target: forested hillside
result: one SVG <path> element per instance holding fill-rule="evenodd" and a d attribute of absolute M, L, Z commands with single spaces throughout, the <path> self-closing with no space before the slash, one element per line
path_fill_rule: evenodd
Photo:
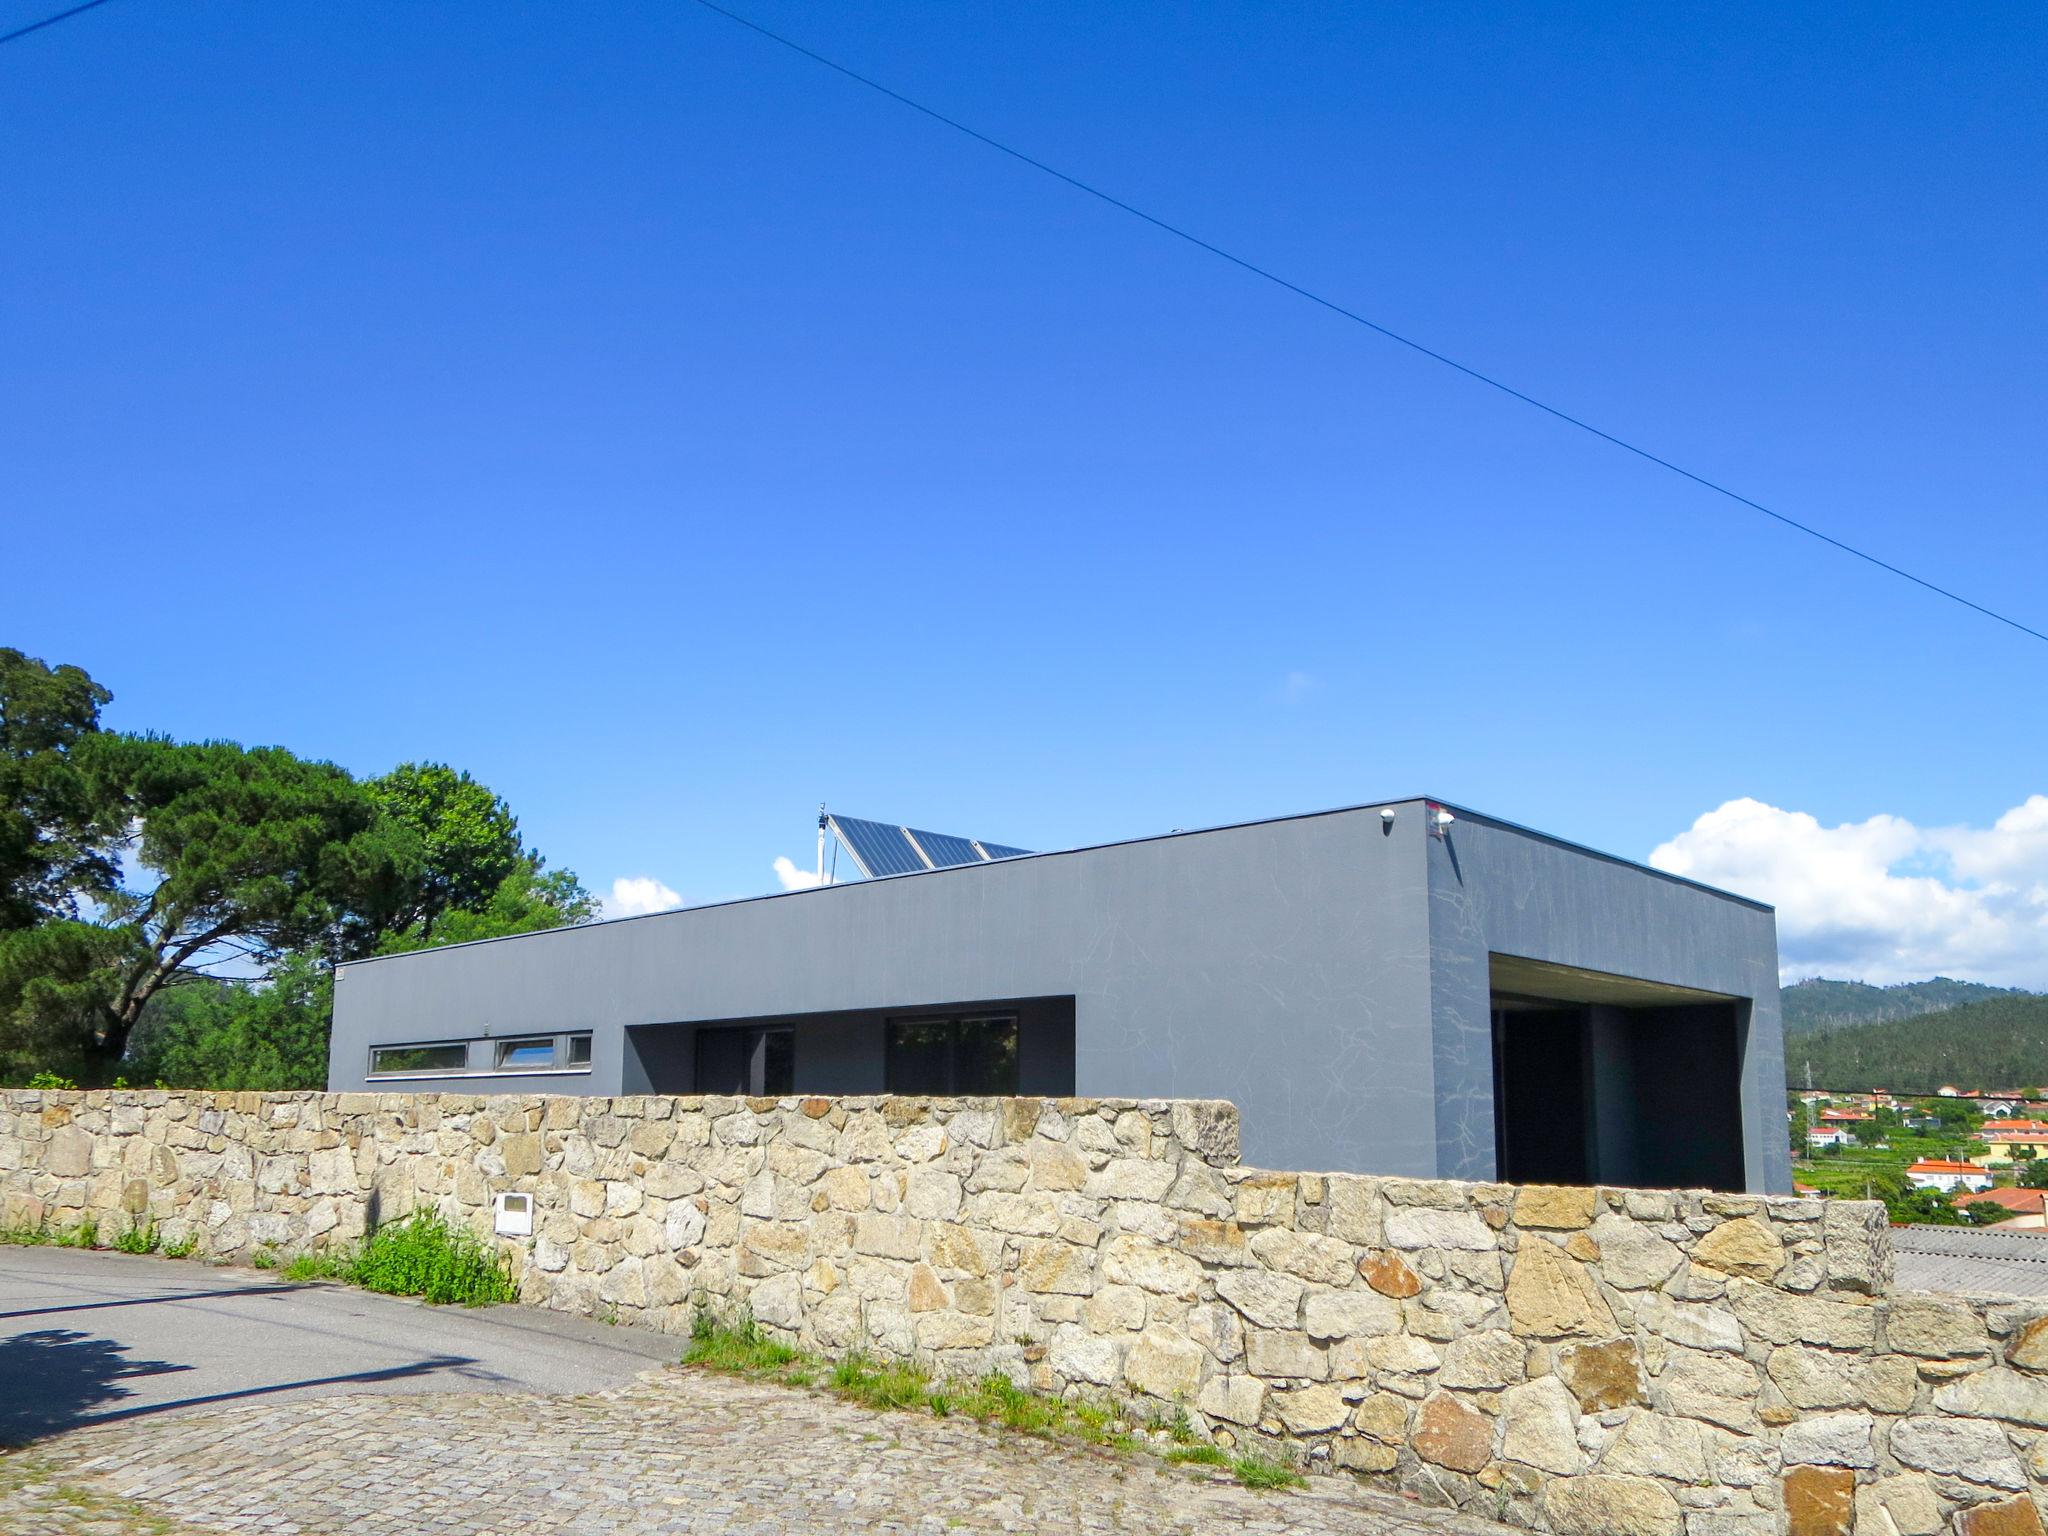
<path fill-rule="evenodd" d="M 1931 1093 L 1944 1084 L 1991 1090 L 2033 1089 L 2048 1084 L 2048 996 L 2028 993 L 2000 993 L 1990 999 L 1919 1016 L 1827 1030 L 1810 1030 L 1786 1040 L 1787 1081 L 1794 1089 L 1806 1085 L 1809 1065 L 1813 1085 L 1836 1090 L 1886 1089 L 1908 1093 Z"/>
<path fill-rule="evenodd" d="M 1944 977 L 1929 980 L 1880 987 L 1858 982 L 1813 978 L 1780 989 L 1786 1037 L 1804 1033 L 1913 1017 L 1970 1004 L 2033 994 Z"/>

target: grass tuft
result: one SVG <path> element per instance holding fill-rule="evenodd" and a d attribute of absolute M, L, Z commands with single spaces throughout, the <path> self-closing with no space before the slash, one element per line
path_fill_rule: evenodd
<path fill-rule="evenodd" d="M 1231 1464 L 1232 1469 L 1241 1484 L 1253 1489 L 1271 1489 L 1305 1486 L 1306 1479 L 1291 1466 L 1255 1453 L 1251 1453 L 1236 1458 Z"/>
<path fill-rule="evenodd" d="M 346 1283 L 352 1278 L 355 1260 L 347 1254 L 324 1252 L 297 1254 L 284 1267 L 285 1278 L 294 1283 L 307 1283 L 319 1281 L 337 1281 Z"/>
<path fill-rule="evenodd" d="M 112 1245 L 117 1251 L 129 1254 L 142 1255 L 157 1252 L 161 1245 L 161 1234 L 154 1221 L 132 1220 L 127 1231 L 116 1236 Z"/>
<path fill-rule="evenodd" d="M 835 1393 L 852 1401 L 877 1409 L 932 1409 L 932 1378 L 928 1369 L 915 1363 L 879 1362 L 857 1350 L 841 1358 L 833 1367 L 827 1382 Z"/>
<path fill-rule="evenodd" d="M 802 1352 L 767 1337 L 749 1313 L 743 1311 L 731 1320 L 721 1320 L 702 1306 L 692 1316 L 691 1343 L 685 1351 L 682 1361 L 722 1373 L 740 1375 L 755 1379 L 773 1377 L 786 1380 L 792 1368 L 802 1369 L 814 1363 Z"/>

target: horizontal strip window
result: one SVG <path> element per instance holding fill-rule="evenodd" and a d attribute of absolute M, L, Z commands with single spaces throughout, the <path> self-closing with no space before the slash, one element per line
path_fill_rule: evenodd
<path fill-rule="evenodd" d="M 369 1075 L 374 1077 L 463 1076 L 479 1077 L 496 1075 L 586 1073 L 592 1070 L 592 1034 L 585 1032 L 523 1036 L 477 1042 L 458 1041 L 371 1047 Z M 488 1046 L 484 1065 L 472 1066 L 472 1045 Z"/>
<path fill-rule="evenodd" d="M 370 1069 L 371 1075 L 404 1075 L 465 1071 L 468 1063 L 468 1046 L 466 1042 L 444 1042 L 440 1043 L 372 1047 Z"/>

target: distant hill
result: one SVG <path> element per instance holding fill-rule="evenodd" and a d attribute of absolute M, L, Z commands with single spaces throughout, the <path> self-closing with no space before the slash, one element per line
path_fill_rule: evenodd
<path fill-rule="evenodd" d="M 1785 1034 L 1789 1038 L 1812 1031 L 1836 1029 L 1915 1017 L 1975 1003 L 2037 995 L 1938 976 L 1930 980 L 1879 987 L 1859 982 L 1813 978 L 1780 989 Z"/>
<path fill-rule="evenodd" d="M 1846 1090 L 1884 1089 L 1925 1095 L 1948 1083 L 1967 1089 L 2010 1090 L 2048 1086 L 2048 995 L 1978 988 L 1995 994 L 1986 1000 L 1914 1016 L 1823 1029 L 1811 1026 L 1786 1040 L 1787 1081 L 1793 1088 L 1804 1086 L 1810 1064 L 1812 1082 L 1820 1088 Z M 1972 984 L 1939 980 L 1917 985 L 1966 987 Z M 1904 989 L 1861 988 L 1882 996 Z M 1822 983 L 1831 987 L 1855 984 Z"/>

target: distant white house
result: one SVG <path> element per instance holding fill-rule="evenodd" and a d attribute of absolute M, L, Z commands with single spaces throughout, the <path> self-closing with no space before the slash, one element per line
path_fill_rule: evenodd
<path fill-rule="evenodd" d="M 1840 1126 L 1824 1126 L 1809 1130 L 1806 1137 L 1808 1145 L 1817 1148 L 1846 1146 L 1854 1140 L 1853 1133 L 1848 1129 Z"/>
<path fill-rule="evenodd" d="M 1909 1180 L 1915 1187 L 1952 1193 L 1959 1189 L 1978 1191 L 1991 1187 L 1992 1179 L 1988 1171 L 1972 1163 L 1934 1159 L 1924 1159 L 1911 1164 L 1906 1171 Z"/>

